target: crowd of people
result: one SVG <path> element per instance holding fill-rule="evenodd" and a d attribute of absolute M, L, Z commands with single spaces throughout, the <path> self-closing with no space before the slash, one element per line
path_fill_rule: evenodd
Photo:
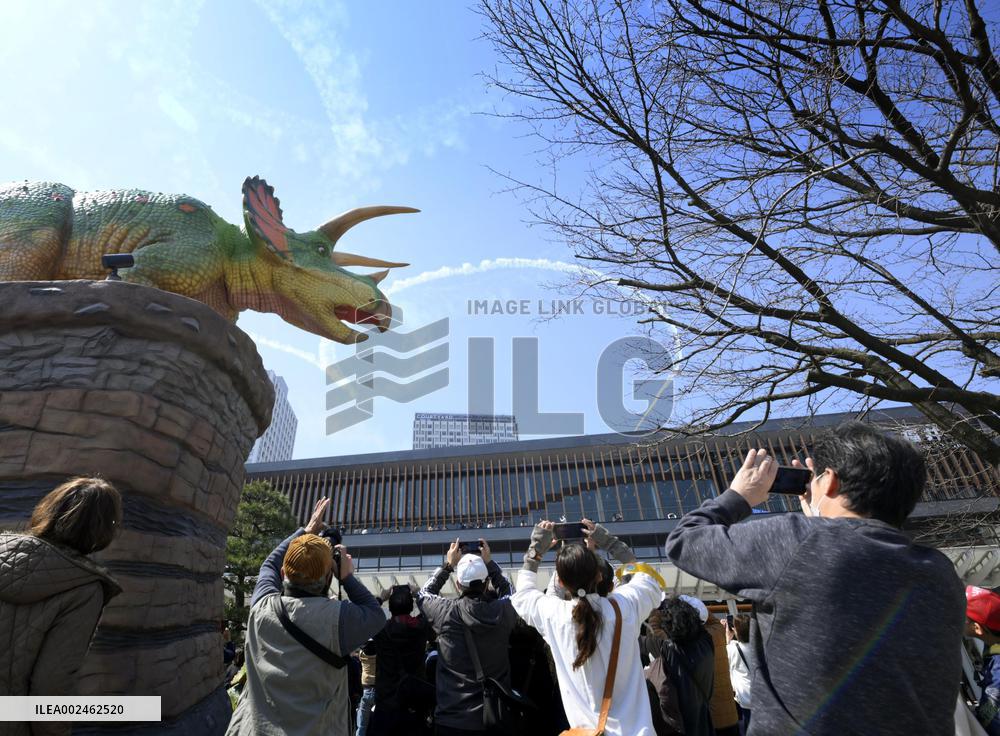
<path fill-rule="evenodd" d="M 552 521 L 533 526 L 515 588 L 482 539 L 476 549 L 455 540 L 424 587 L 397 585 L 375 596 L 356 578 L 350 551 L 323 536 L 328 499 L 319 501 L 308 524 L 277 546 L 264 562 L 252 597 L 243 651 L 226 648 L 238 694 L 227 734 L 327 735 L 437 734 L 444 736 L 607 734 L 611 736 L 825 734 L 955 734 L 969 728 L 1000 736 L 1000 593 L 962 585 L 950 561 L 936 550 L 914 544 L 901 529 L 924 489 L 925 461 L 910 443 L 861 424 L 848 424 L 830 431 L 812 447 L 811 480 L 801 498 L 804 512 L 750 519 L 753 508 L 765 503 L 779 468 L 767 451 L 751 451 L 726 490 L 680 520 L 668 537 L 666 553 L 678 568 L 728 591 L 747 603 L 749 615 L 717 616 L 699 599 L 675 594 L 657 572 L 605 528 L 584 519 L 580 539 L 557 540 Z M 87 555 L 110 544 L 121 522 L 121 499 L 110 485 L 97 479 L 78 479 L 53 491 L 38 505 L 27 533 L 0 535 L 0 618 L 11 645 L 0 649 L 0 695 L 67 694 L 87 648 L 81 632 L 94 630 L 102 608 L 120 589 Z M 963 686 L 962 651 L 974 639 L 982 642 L 982 664 L 974 693 Z M 545 588 L 539 585 L 540 564 L 553 553 L 554 569 Z M 441 595 L 450 580 L 458 596 Z"/>
<path fill-rule="evenodd" d="M 485 521 L 478 519 L 468 522 L 440 523 L 430 523 L 425 528 L 419 525 L 414 525 L 410 527 L 399 526 L 367 527 L 355 527 L 344 532 L 361 535 L 374 534 L 397 533 L 427 531 L 456 531 L 482 529 L 497 529 L 513 527 L 522 528 L 530 526 L 531 522 L 524 519 L 516 519 L 510 520 L 500 517 L 495 520 L 489 520 Z M 619 512 L 615 512 L 610 521 L 615 522 L 624 521 L 624 516 Z M 676 514 L 670 513 L 667 518 L 672 519 L 677 518 Z"/>
<path fill-rule="evenodd" d="M 510 520 L 502 517 L 494 520 L 483 521 L 478 519 L 468 522 L 441 523 L 437 524 L 431 523 L 424 527 L 417 525 L 410 527 L 405 527 L 397 525 L 386 527 L 357 527 L 347 530 L 349 533 L 364 535 L 373 534 L 397 533 L 426 531 L 430 532 L 437 531 L 453 531 L 518 527 L 522 528 L 530 525 L 530 522 L 523 519 Z M 615 514 L 613 521 L 622 521 L 621 514 Z"/>

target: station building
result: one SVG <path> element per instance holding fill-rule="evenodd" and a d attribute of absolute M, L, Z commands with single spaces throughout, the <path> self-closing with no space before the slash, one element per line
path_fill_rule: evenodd
<path fill-rule="evenodd" d="M 693 437 L 662 433 L 643 437 L 607 434 L 333 457 L 247 465 L 247 480 L 265 480 L 289 497 L 294 514 L 304 524 L 319 497 L 332 497 L 328 521 L 342 528 L 360 576 L 373 592 L 403 582 L 423 583 L 440 563 L 451 540 L 487 539 L 495 559 L 516 578 L 533 524 L 542 519 L 576 521 L 586 517 L 601 523 L 631 546 L 639 559 L 655 565 L 670 585 L 706 600 L 726 601 L 731 596 L 674 568 L 663 556 L 666 537 L 684 514 L 725 489 L 750 448 L 765 447 L 783 464 L 805 456 L 817 432 L 856 417 L 845 413 L 732 425 L 716 435 Z M 929 481 L 925 495 L 907 525 L 915 540 L 943 549 L 968 584 L 1000 586 L 1000 550 L 997 545 L 1000 516 L 1000 472 L 967 449 L 948 441 L 913 408 L 900 408 L 869 413 L 863 420 L 921 443 L 928 457 Z M 774 495 L 755 515 L 800 512 L 796 497 Z M 551 572 L 551 555 L 540 571 L 543 582 Z"/>

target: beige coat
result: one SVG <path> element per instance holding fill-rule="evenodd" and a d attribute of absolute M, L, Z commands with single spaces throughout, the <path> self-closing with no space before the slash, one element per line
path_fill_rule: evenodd
<path fill-rule="evenodd" d="M 28 535 L 16 534 L 0 534 L 0 695 L 75 695 L 76 676 L 86 654 L 104 605 L 122 590 L 103 567 L 74 551 Z M 71 722 L 49 722 L 24 723 L 0 722 L 0 736 L 61 736 L 70 734 Z"/>
<path fill-rule="evenodd" d="M 715 679 L 710 708 L 713 725 L 716 729 L 730 727 L 736 725 L 738 721 L 734 692 L 730 679 L 725 629 L 721 622 L 715 616 L 710 615 L 705 627 L 712 637 L 715 649 Z"/>

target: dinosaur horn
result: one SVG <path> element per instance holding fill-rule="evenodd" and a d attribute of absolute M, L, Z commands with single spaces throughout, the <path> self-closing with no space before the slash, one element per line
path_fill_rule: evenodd
<path fill-rule="evenodd" d="M 337 242 L 342 235 L 350 228 L 366 220 L 385 215 L 409 213 L 416 213 L 420 211 L 414 208 L 398 206 L 372 206 L 353 209 L 338 216 L 320 227 L 319 231 L 333 243 Z"/>
<path fill-rule="evenodd" d="M 334 251 L 331 255 L 332 261 L 338 266 L 344 267 L 349 266 L 356 266 L 375 267 L 390 268 L 405 267 L 410 265 L 406 263 L 390 262 L 349 253 Z"/>
<path fill-rule="evenodd" d="M 387 269 L 373 273 L 367 275 L 377 284 L 384 280 L 389 273 L 388 269 Z"/>

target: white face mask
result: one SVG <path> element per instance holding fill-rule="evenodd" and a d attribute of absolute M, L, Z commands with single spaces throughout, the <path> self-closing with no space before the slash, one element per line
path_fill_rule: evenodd
<path fill-rule="evenodd" d="M 823 495 L 817 504 L 810 503 L 810 509 L 814 517 L 822 517 L 821 510 L 823 500 L 827 497 Z M 816 476 L 817 479 L 827 472 L 826 469 L 820 476 Z"/>

